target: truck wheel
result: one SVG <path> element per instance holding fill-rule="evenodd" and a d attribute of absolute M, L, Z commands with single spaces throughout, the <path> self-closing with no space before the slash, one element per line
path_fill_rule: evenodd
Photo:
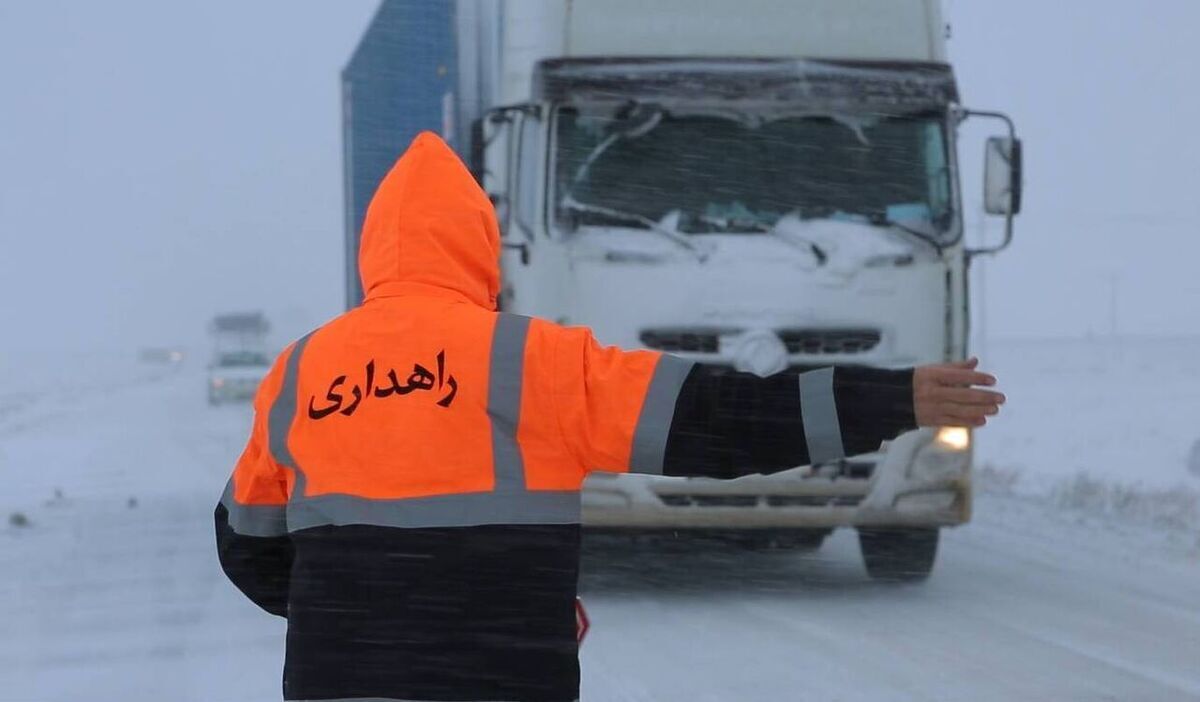
<path fill-rule="evenodd" d="M 934 564 L 939 536 L 938 528 L 915 528 L 891 529 L 866 528 L 858 530 L 860 546 L 867 572 L 872 579 L 889 582 L 919 582 L 928 578 Z"/>

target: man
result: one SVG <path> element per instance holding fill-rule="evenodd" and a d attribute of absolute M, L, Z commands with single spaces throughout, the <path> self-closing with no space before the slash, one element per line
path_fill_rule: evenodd
<path fill-rule="evenodd" d="M 289 620 L 283 694 L 287 700 L 446 700 L 562 702 L 578 698 L 579 677 L 573 617 L 580 541 L 580 487 L 589 471 L 609 471 L 723 478 L 769 472 L 867 451 L 917 425 L 981 426 L 1004 400 L 1000 394 L 970 387 L 995 382 L 968 363 L 895 371 L 843 368 L 763 378 L 713 369 L 664 354 L 600 347 L 587 330 L 497 312 L 499 238 L 492 206 L 453 152 L 433 134 L 421 134 L 384 180 L 367 212 L 359 258 L 366 302 L 286 348 L 258 390 L 253 430 L 215 515 L 220 560 L 228 576 L 255 604 Z"/>

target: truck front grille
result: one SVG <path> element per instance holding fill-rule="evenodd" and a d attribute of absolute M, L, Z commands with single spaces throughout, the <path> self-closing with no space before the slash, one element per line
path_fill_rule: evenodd
<path fill-rule="evenodd" d="M 790 354 L 823 355 L 864 353 L 873 350 L 880 342 L 882 336 L 880 330 L 863 328 L 853 329 L 808 329 L 793 328 L 778 330 L 778 334 Z"/>
<path fill-rule="evenodd" d="M 841 355 L 865 353 L 879 346 L 882 336 L 880 329 L 862 328 L 785 328 L 774 330 L 791 355 Z M 737 335 L 744 330 L 730 328 L 678 327 L 645 329 L 639 335 L 641 343 L 647 348 L 670 353 L 698 353 L 717 354 L 720 349 L 720 337 L 724 335 Z"/>
<path fill-rule="evenodd" d="M 640 336 L 641 343 L 650 349 L 672 353 L 684 352 L 703 353 L 717 353 L 719 346 L 719 339 L 720 331 L 713 329 L 652 329 L 643 331 Z"/>

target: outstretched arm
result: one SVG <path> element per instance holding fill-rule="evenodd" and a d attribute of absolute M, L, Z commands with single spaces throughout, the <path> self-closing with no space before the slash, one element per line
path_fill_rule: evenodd
<path fill-rule="evenodd" d="M 823 462 L 878 449 L 881 443 L 918 426 L 982 426 L 1005 400 L 1001 394 L 973 386 L 994 386 L 995 378 L 975 370 L 977 361 L 925 366 L 915 369 L 890 370 L 856 367 L 831 367 L 803 373 L 781 373 L 765 378 L 699 365 L 694 366 L 681 386 L 667 438 L 662 470 L 666 475 L 732 478 L 754 473 L 771 473 L 801 465 Z"/>
<path fill-rule="evenodd" d="M 649 351 L 628 351 L 599 345 L 586 328 L 562 329 L 535 319 L 530 333 L 542 335 L 555 349 L 552 359 L 537 366 L 553 372 L 533 374 L 525 392 L 534 397 L 553 397 L 554 411 L 522 415 L 523 434 L 531 439 L 559 434 L 582 473 L 598 471 L 732 478 L 754 473 L 769 473 L 876 450 L 882 442 L 919 426 L 982 426 L 1004 401 L 1003 395 L 977 386 L 993 387 L 995 378 L 976 370 L 977 360 L 896 370 L 855 367 L 827 367 L 804 373 L 785 372 L 764 378 Z"/>

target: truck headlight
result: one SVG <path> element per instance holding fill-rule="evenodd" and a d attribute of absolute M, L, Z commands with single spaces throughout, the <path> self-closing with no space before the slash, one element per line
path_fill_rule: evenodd
<path fill-rule="evenodd" d="M 969 470 L 971 457 L 971 431 L 966 427 L 942 427 L 935 432 L 932 441 L 922 447 L 916 454 L 908 472 L 909 477 L 920 482 L 937 482 L 957 479 Z"/>
<path fill-rule="evenodd" d="M 970 448 L 971 442 L 971 434 L 969 429 L 964 427 L 942 427 L 937 432 L 935 436 L 934 442 L 937 447 L 946 451 L 960 452 L 965 451 Z"/>

